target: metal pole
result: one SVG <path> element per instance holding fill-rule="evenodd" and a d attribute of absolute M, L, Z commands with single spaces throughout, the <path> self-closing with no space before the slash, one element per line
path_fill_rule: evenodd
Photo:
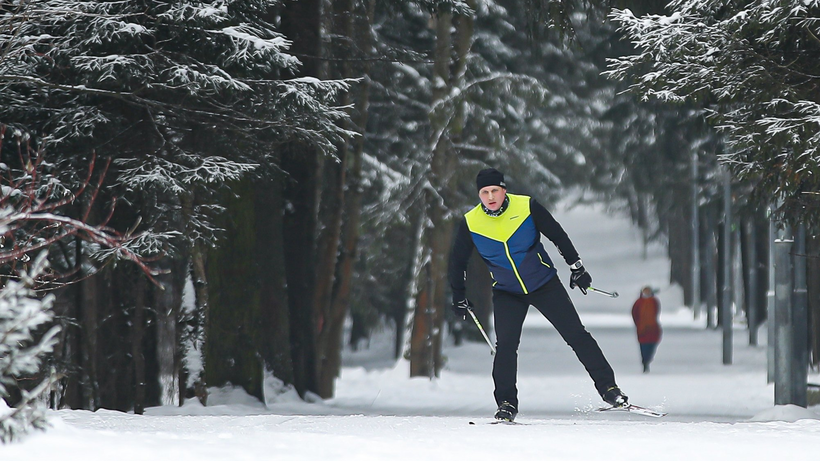
<path fill-rule="evenodd" d="M 774 243 L 776 234 L 775 230 L 774 207 L 771 205 L 768 211 L 769 215 L 769 221 L 768 244 L 769 251 L 768 278 L 768 286 L 766 298 L 767 320 L 767 383 L 773 383 L 775 379 L 775 345 L 776 341 L 775 336 L 775 285 L 776 269 L 775 247 Z"/>
<path fill-rule="evenodd" d="M 723 239 L 723 283 L 722 304 L 723 310 L 722 314 L 723 338 L 723 365 L 729 365 L 732 363 L 732 330 L 733 324 L 732 287 L 733 283 L 732 276 L 732 229 L 731 178 L 728 169 L 724 169 L 724 216 Z"/>
<path fill-rule="evenodd" d="M 793 404 L 807 408 L 807 370 L 809 361 L 808 354 L 808 311 L 807 280 L 806 267 L 807 263 L 806 256 L 806 234 L 804 225 L 800 224 L 797 228 L 795 234 L 795 242 L 793 248 L 794 286 L 792 328 L 793 342 L 793 357 L 791 377 Z"/>
<path fill-rule="evenodd" d="M 793 358 L 793 341 L 791 335 L 792 314 L 791 299 L 793 290 L 791 277 L 792 273 L 790 256 L 793 240 L 778 239 L 774 241 L 775 251 L 775 314 L 774 318 L 775 328 L 775 374 L 774 378 L 775 388 L 775 405 L 783 405 L 792 403 L 792 389 L 789 384 Z"/>
<path fill-rule="evenodd" d="M 700 298 L 700 241 L 699 234 L 700 230 L 699 221 L 699 200 L 698 169 L 698 153 L 694 152 L 692 156 L 692 180 L 693 184 L 692 191 L 692 257 L 691 278 L 692 300 L 692 307 L 695 320 L 700 318 L 702 308 Z"/>
<path fill-rule="evenodd" d="M 488 336 L 473 310 L 468 308 L 468 311 L 485 340 L 490 348 L 491 355 L 495 355 L 496 351 Z"/>
<path fill-rule="evenodd" d="M 610 292 L 593 287 L 589 286 L 588 291 L 596 293 L 612 298 L 618 298 L 620 294 L 616 291 L 612 292 Z"/>
<path fill-rule="evenodd" d="M 749 266 L 749 271 L 748 278 L 749 282 L 746 291 L 746 296 L 748 308 L 749 344 L 752 346 L 758 346 L 759 305 L 757 296 L 758 290 L 758 282 L 757 245 L 756 225 L 754 217 L 747 221 L 747 230 L 748 237 L 747 242 Z"/>

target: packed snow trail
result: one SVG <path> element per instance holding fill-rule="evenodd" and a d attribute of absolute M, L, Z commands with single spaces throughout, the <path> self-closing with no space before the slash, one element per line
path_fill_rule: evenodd
<path fill-rule="evenodd" d="M 490 375 L 492 357 L 483 341 L 444 348 L 448 361 L 439 379 L 409 378 L 407 361 L 393 362 L 391 335 L 375 334 L 368 349 L 345 353 L 345 365 L 333 400 L 307 404 L 290 391 L 269 385 L 266 405 L 233 388 L 213 389 L 206 408 L 191 400 L 183 408 L 172 406 L 149 408 L 143 416 L 105 410 L 95 412 L 64 410 L 50 413 L 54 427 L 46 432 L 36 432 L 20 443 L 0 446 L 0 460 L 141 461 L 148 459 L 183 461 L 278 460 L 498 460 L 499 454 L 519 460 L 594 461 L 722 460 L 769 461 L 776 459 L 815 461 L 820 443 L 820 410 L 773 406 L 773 386 L 766 383 L 765 346 L 746 346 L 746 330 L 738 323 L 734 338 L 734 365 L 721 364 L 721 332 L 707 329 L 686 309 L 680 309 L 680 289 L 667 287 L 668 265 L 661 250 L 654 247 L 646 260 L 641 260 L 637 235 L 626 222 L 584 208 L 556 216 L 572 237 L 594 279 L 595 286 L 621 293 L 617 300 L 571 292 L 583 319 L 614 367 L 619 384 L 637 405 L 670 412 L 658 419 L 624 413 L 594 411 L 603 404 L 573 353 L 546 321 L 532 310 L 526 322 L 519 351 L 520 425 L 489 425 L 495 408 Z M 650 373 L 644 375 L 629 312 L 633 298 L 645 283 L 660 288 L 664 334 Z"/>
<path fill-rule="evenodd" d="M 612 317 L 594 314 L 582 316 L 614 367 L 620 386 L 634 404 L 670 413 L 662 420 L 688 422 L 731 422 L 744 421 L 772 407 L 773 388 L 766 384 L 765 346 L 752 348 L 744 344 L 743 329 L 735 332 L 734 365 L 725 367 L 721 362 L 721 331 L 706 330 L 689 320 L 691 326 L 674 325 L 686 321 L 687 310 L 677 316 L 668 316 L 663 338 L 650 373 L 643 374 L 637 342 L 631 327 L 612 325 Z M 484 343 L 469 343 L 463 346 L 445 348 L 448 364 L 439 379 L 434 381 L 422 378 L 407 380 L 407 368 L 401 362 L 397 368 L 367 371 L 363 368 L 345 368 L 337 387 L 337 396 L 329 403 L 336 408 L 359 409 L 363 414 L 492 416 L 495 408 L 492 393 L 491 369 L 492 359 Z M 593 411 L 605 404 L 595 392 L 592 382 L 572 352 L 550 325 L 533 310 L 526 321 L 519 351 L 519 419 L 556 417 L 586 420 L 634 420 L 636 415 L 604 414 Z"/>

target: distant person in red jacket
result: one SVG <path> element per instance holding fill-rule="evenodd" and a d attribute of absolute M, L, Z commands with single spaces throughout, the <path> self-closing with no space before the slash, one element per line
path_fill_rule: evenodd
<path fill-rule="evenodd" d="M 661 338 L 661 328 L 658 321 L 660 310 L 660 304 L 651 287 L 647 286 L 642 288 L 640 296 L 635 302 L 632 309 L 632 315 L 635 325 L 640 348 L 644 373 L 649 373 L 649 365 L 653 358 L 658 344 Z"/>

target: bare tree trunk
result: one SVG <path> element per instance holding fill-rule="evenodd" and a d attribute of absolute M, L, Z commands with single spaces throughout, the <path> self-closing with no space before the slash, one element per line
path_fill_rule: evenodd
<path fill-rule="evenodd" d="M 717 218 L 714 206 L 704 207 L 703 225 L 702 228 L 703 234 L 701 239 L 703 252 L 701 259 L 703 263 L 702 273 L 702 281 L 703 297 L 707 311 L 707 328 L 713 328 L 717 327 L 716 311 L 717 307 L 717 270 L 716 255 L 717 251 L 716 246 L 715 234 L 717 230 Z"/>
<path fill-rule="evenodd" d="M 670 283 L 676 283 L 684 289 L 684 305 L 691 306 L 693 297 L 691 279 L 692 272 L 691 267 L 692 262 L 691 257 L 691 225 L 691 204 L 681 202 L 680 207 L 676 207 L 675 212 L 670 213 L 668 224 L 668 252 L 670 259 Z M 678 195 L 685 196 L 685 191 L 681 191 Z"/>
<path fill-rule="evenodd" d="M 193 371 L 188 369 L 188 373 L 200 373 L 195 378 L 193 392 L 203 405 L 207 405 L 207 385 L 204 372 L 207 358 L 205 352 L 207 341 L 207 333 L 209 322 L 209 296 L 207 278 L 205 251 L 200 243 L 196 241 L 191 245 L 191 274 L 194 286 L 196 307 L 193 321 L 195 333 L 194 346 L 201 352 L 202 365 L 200 370 Z M 183 215 L 186 216 L 185 223 L 189 222 L 192 217 L 195 197 L 191 194 L 186 194 L 181 198 L 182 202 Z M 180 387 L 184 384 L 181 380 Z"/>
<path fill-rule="evenodd" d="M 414 376 L 414 363 L 423 360 L 424 349 L 419 347 L 423 340 L 415 337 L 417 331 L 416 324 L 424 320 L 416 320 L 416 315 L 424 315 L 418 312 L 419 298 L 422 283 L 421 279 L 426 255 L 423 243 L 426 228 L 424 212 L 419 207 L 413 209 L 412 218 L 414 232 L 413 247 L 414 248 L 407 293 L 407 300 L 403 322 L 398 324 L 397 330 L 401 331 L 402 338 L 401 343 L 400 356 L 410 361 L 411 376 Z"/>
<path fill-rule="evenodd" d="M 315 343 L 316 320 L 314 316 L 315 262 L 316 224 L 318 153 L 315 147 L 295 141 L 283 146 L 281 167 L 290 175 L 284 187 L 284 199 L 292 205 L 285 214 L 284 225 L 284 246 L 291 325 L 291 342 L 293 358 L 295 387 L 302 396 L 308 391 L 316 392 L 318 387 L 316 372 L 317 353 Z M 303 64 L 299 76 L 320 77 L 321 37 L 321 0 L 291 0 L 284 3 L 281 22 L 282 33 L 293 42 L 290 52 L 299 56 Z"/>
<path fill-rule="evenodd" d="M 317 240 L 316 269 L 316 278 L 314 294 L 314 318 L 316 322 L 316 337 L 318 393 L 322 398 L 330 398 L 333 394 L 333 384 L 336 373 L 333 355 L 338 351 L 339 345 L 335 344 L 337 332 L 343 330 L 335 322 L 344 322 L 344 316 L 340 321 L 332 310 L 331 301 L 340 242 L 342 223 L 342 215 L 345 205 L 345 184 L 349 144 L 346 139 L 337 146 L 337 159 L 324 158 L 323 177 L 319 218 L 322 222 Z M 351 75 L 351 66 L 348 59 L 352 59 L 350 42 L 353 38 L 350 31 L 354 15 L 354 2 L 350 0 L 332 1 L 332 12 L 328 27 L 335 38 L 331 55 L 346 57 L 338 66 L 329 66 L 329 78 L 345 78 Z M 341 102 L 346 106 L 350 104 L 350 93 L 345 93 Z"/>
<path fill-rule="evenodd" d="M 327 370 L 330 358 L 328 354 L 334 348 L 332 331 L 335 329 L 337 321 L 331 307 L 331 299 L 341 233 L 342 215 L 345 200 L 344 187 L 347 152 L 347 142 L 336 151 L 340 162 L 334 160 L 326 161 L 324 171 L 324 188 L 320 216 L 326 219 L 320 227 L 321 230 L 317 240 L 316 275 L 316 285 L 313 295 L 317 359 L 318 392 L 321 397 L 328 398 L 332 396 L 332 388 L 335 372 Z"/>
<path fill-rule="evenodd" d="M 54 349 L 53 360 L 57 368 L 58 373 L 64 375 L 68 364 L 71 359 L 72 343 L 72 334 L 70 334 L 69 319 L 72 313 L 73 303 L 69 297 L 70 290 L 63 289 L 55 291 L 54 313 L 61 329 L 57 345 Z M 66 407 L 73 408 L 69 402 L 67 388 L 69 381 L 63 376 L 49 392 L 49 397 L 48 408 L 55 410 Z"/>
<path fill-rule="evenodd" d="M 757 301 L 758 311 L 758 325 L 762 324 L 767 318 L 767 294 L 769 289 L 767 276 L 768 272 L 769 258 L 769 246 L 771 243 L 768 238 L 763 237 L 768 235 L 769 225 L 769 220 L 764 210 L 759 210 L 755 218 L 753 224 L 756 228 L 755 232 L 758 237 L 756 240 L 757 268 L 759 273 L 757 286 L 755 288 L 756 292 L 755 297 Z"/>
<path fill-rule="evenodd" d="M 285 188 L 284 198 L 294 206 L 285 212 L 284 221 L 284 240 L 283 250 L 285 258 L 291 326 L 291 341 L 294 371 L 294 384 L 300 395 L 304 395 L 306 391 L 317 392 L 315 335 L 316 325 L 313 308 L 314 272 L 314 234 L 316 230 L 315 215 L 315 185 L 316 153 L 305 153 L 295 145 L 291 145 L 286 148 L 282 164 L 290 176 Z"/>
<path fill-rule="evenodd" d="M 131 340 L 131 352 L 134 368 L 134 382 L 135 386 L 134 401 L 134 413 L 140 415 L 144 413 L 145 403 L 145 388 L 146 384 L 145 367 L 145 359 L 143 355 L 143 340 L 145 333 L 145 321 L 144 317 L 145 299 L 145 277 L 140 274 L 137 277 L 137 281 L 135 289 L 135 298 L 134 313 L 131 324 L 132 335 Z"/>
<path fill-rule="evenodd" d="M 811 232 L 807 232 L 807 264 L 809 335 L 810 364 L 815 368 L 820 365 L 820 239 L 816 228 Z"/>
<path fill-rule="evenodd" d="M 175 328 L 176 353 L 174 363 L 174 367 L 177 379 L 179 392 L 179 398 L 178 405 L 183 407 L 185 400 L 195 396 L 192 389 L 188 387 L 189 378 L 191 371 L 187 365 L 186 360 L 187 348 L 190 341 L 189 335 L 192 321 L 188 306 L 182 306 L 182 300 L 176 317 Z M 187 286 L 189 282 L 193 285 L 193 278 L 189 260 L 186 265 L 185 270 L 185 279 L 183 291 L 188 290 Z M 189 308 L 195 311 L 195 308 Z M 196 300 L 192 300 L 194 304 Z"/>
<path fill-rule="evenodd" d="M 64 398 L 63 405 L 71 409 L 84 409 L 83 360 L 83 335 L 80 323 L 82 304 L 82 282 L 69 287 L 65 298 L 71 298 L 66 302 L 70 305 L 64 328 L 67 336 L 62 345 L 65 350 L 67 376 L 65 382 Z M 81 264 L 80 251 L 78 247 L 75 251 L 75 269 L 80 273 Z M 79 239 L 75 239 L 75 244 L 79 245 Z"/>
<path fill-rule="evenodd" d="M 427 175 L 428 184 L 423 191 L 423 207 L 425 211 L 421 222 L 426 229 L 423 242 L 424 267 L 417 275 L 420 279 L 417 285 L 419 289 L 415 299 L 416 304 L 410 354 L 411 360 L 410 376 L 436 376 L 440 359 L 440 351 L 436 351 L 436 337 L 440 337 L 441 328 L 436 328 L 436 311 L 442 311 L 436 304 L 436 273 L 439 257 L 436 253 L 440 242 L 436 233 L 441 231 L 440 224 L 444 215 L 442 194 L 446 191 L 436 188 L 444 183 L 443 158 L 447 155 L 448 147 L 446 137 L 448 115 L 441 104 L 449 93 L 452 40 L 451 33 L 453 14 L 445 10 L 440 10 L 434 18 L 436 39 L 434 54 L 433 99 L 431 103 L 430 123 L 432 132 L 430 169 Z"/>
<path fill-rule="evenodd" d="M 97 277 L 91 276 L 79 283 L 78 295 L 79 295 L 77 312 L 78 316 L 77 320 L 81 329 L 81 364 L 82 408 L 92 410 L 98 409 L 99 398 L 97 364 L 98 360 L 97 347 L 97 321 L 98 309 L 97 286 Z M 76 255 L 79 267 L 84 264 L 85 258 L 83 254 L 83 244 L 81 239 L 76 239 L 77 251 Z"/>
<path fill-rule="evenodd" d="M 194 391 L 196 396 L 204 406 L 207 404 L 207 385 L 205 378 L 204 370 L 207 362 L 207 358 L 204 352 L 208 341 L 207 334 L 207 327 L 209 324 L 209 297 L 207 279 L 207 273 L 205 267 L 205 253 L 200 243 L 195 243 L 192 248 L 191 255 L 193 279 L 196 297 L 196 306 L 198 330 L 197 344 L 202 354 L 202 372 L 194 384 Z"/>
<path fill-rule="evenodd" d="M 452 40 L 453 15 L 448 11 L 440 10 L 435 19 L 436 40 L 434 58 L 434 86 L 430 117 L 432 135 L 430 169 L 427 178 L 429 184 L 424 190 L 425 223 L 429 226 L 425 232 L 426 266 L 419 274 L 422 278 L 418 284 L 420 288 L 416 301 L 416 313 L 411 348 L 411 376 L 437 376 L 442 365 L 441 348 L 447 286 L 447 259 L 452 236 L 453 221 L 448 215 L 449 210 L 447 201 L 454 187 L 450 179 L 457 161 L 457 154 L 452 147 L 452 138 L 460 134 L 463 123 L 463 104 L 444 104 L 453 93 L 452 88 L 463 86 L 467 55 L 470 49 L 472 40 L 473 19 L 469 17 L 458 17 L 456 41 Z M 450 61 L 455 50 L 455 62 Z"/>
<path fill-rule="evenodd" d="M 731 255 L 727 255 L 725 249 L 726 247 L 724 227 L 731 224 L 726 222 L 725 218 L 720 218 L 724 220 L 718 224 L 717 245 L 717 263 L 716 267 L 717 297 L 717 304 L 718 312 L 716 322 L 718 327 L 722 327 L 724 319 L 724 309 L 731 309 L 731 306 L 726 306 L 723 295 L 726 285 L 732 281 L 726 280 L 724 274 L 724 270 L 725 264 L 731 263 L 726 259 Z"/>
<path fill-rule="evenodd" d="M 358 88 L 358 98 L 355 111 L 351 120 L 355 130 L 361 134 L 352 144 L 352 148 L 345 155 L 347 162 L 346 190 L 344 198 L 344 213 L 345 219 L 340 230 L 341 247 L 336 263 L 334 288 L 329 310 L 330 326 L 322 354 L 324 361 L 319 378 L 320 395 L 324 397 L 332 397 L 334 390 L 334 384 L 341 367 L 341 351 L 344 320 L 349 310 L 349 302 L 353 273 L 353 264 L 356 260 L 360 225 L 362 188 L 361 183 L 362 159 L 364 148 L 364 133 L 367 123 L 370 85 L 367 78 L 370 68 L 370 61 L 365 60 L 360 73 L 365 76 L 365 80 Z M 347 0 L 344 4 L 348 6 L 349 17 L 345 24 L 346 35 L 351 41 L 354 37 L 362 37 L 357 41 L 358 48 L 372 55 L 372 36 L 370 30 L 375 12 L 375 0 L 369 0 L 366 4 L 367 10 L 364 17 L 353 15 L 354 5 L 353 0 Z M 351 77 L 354 71 L 347 65 L 343 77 Z M 365 32 L 357 36 L 355 28 Z M 356 17 L 362 18 L 357 27 Z"/>
<path fill-rule="evenodd" d="M 642 239 L 642 251 L 641 256 L 643 260 L 646 260 L 648 256 L 648 247 L 650 239 L 649 207 L 649 198 L 644 194 L 638 192 L 639 216 L 639 228 L 641 229 Z"/>
<path fill-rule="evenodd" d="M 254 188 L 256 215 L 256 251 L 260 283 L 260 300 L 259 315 L 261 319 L 256 347 L 260 350 L 266 369 L 279 379 L 288 384 L 294 383 L 294 374 L 291 348 L 290 329 L 291 324 L 284 255 L 282 249 L 284 244 L 282 211 L 279 205 L 282 201 L 281 179 L 277 178 L 266 178 L 255 183 Z"/>
<path fill-rule="evenodd" d="M 410 341 L 410 377 L 420 377 L 424 376 L 431 377 L 435 376 L 432 330 L 432 291 L 430 287 L 430 267 L 428 262 L 419 274 L 421 287 L 415 298 L 415 310 L 413 316 L 413 326 Z M 425 251 L 425 258 L 429 258 L 429 253 Z"/>
<path fill-rule="evenodd" d="M 179 380 L 181 358 L 178 323 L 181 315 L 182 291 L 187 278 L 188 266 L 188 255 L 176 260 L 169 260 L 167 267 L 169 274 L 160 274 L 155 277 L 161 288 L 152 284 L 152 296 L 156 311 L 157 322 L 156 329 L 156 339 L 158 374 L 160 390 L 160 403 L 166 405 L 181 404 L 184 398 L 184 381 Z"/>

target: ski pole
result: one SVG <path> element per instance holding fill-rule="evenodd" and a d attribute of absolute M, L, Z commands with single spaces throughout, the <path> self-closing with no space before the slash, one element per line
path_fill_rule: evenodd
<path fill-rule="evenodd" d="M 618 298 L 619 295 L 618 292 L 609 292 L 595 288 L 590 286 L 588 290 L 599 294 L 613 298 Z"/>
<path fill-rule="evenodd" d="M 467 310 L 474 321 L 485 340 L 489 346 L 491 351 L 491 355 L 494 355 L 496 351 L 489 338 L 472 309 L 467 308 Z"/>

